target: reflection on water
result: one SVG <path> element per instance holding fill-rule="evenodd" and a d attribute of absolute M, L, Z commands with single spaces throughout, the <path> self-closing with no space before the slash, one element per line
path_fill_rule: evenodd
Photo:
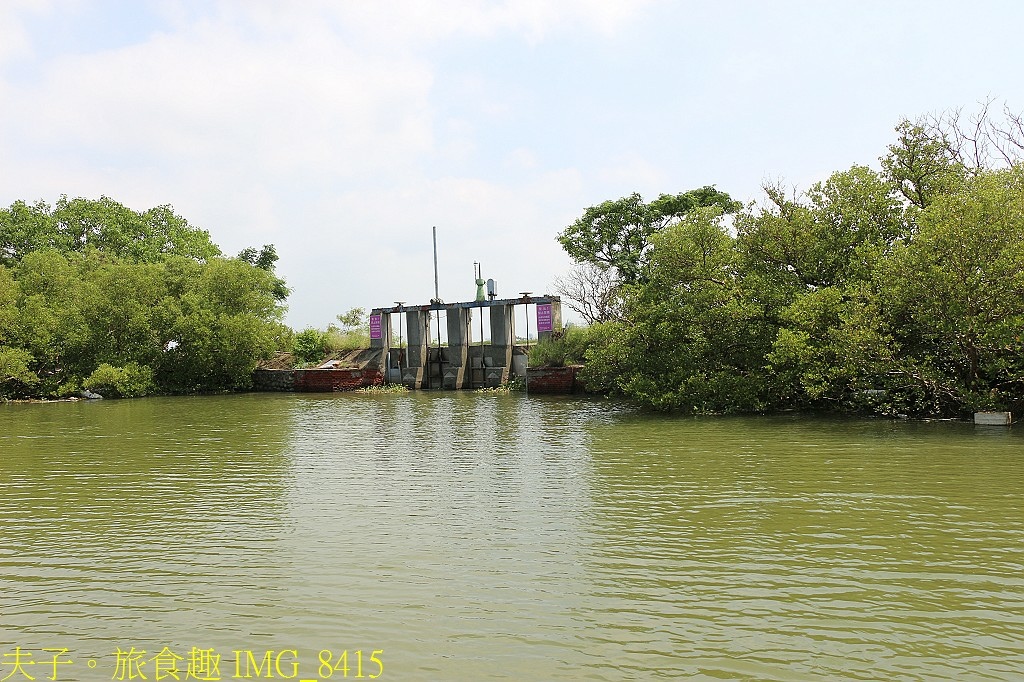
<path fill-rule="evenodd" d="M 616 403 L 459 393 L 401 395 L 254 395 L 0 407 L 0 652 L 58 647 L 101 662 L 93 671 L 78 663 L 62 667 L 60 679 L 110 680 L 116 647 L 187 653 L 193 646 L 223 653 L 222 678 L 232 678 L 236 650 L 297 650 L 301 678 L 320 678 L 318 651 L 383 650 L 384 680 L 839 679 L 1017 679 L 1024 676 L 1024 510 L 1019 432 L 945 423 L 917 424 L 784 418 L 669 418 L 640 415 Z"/>

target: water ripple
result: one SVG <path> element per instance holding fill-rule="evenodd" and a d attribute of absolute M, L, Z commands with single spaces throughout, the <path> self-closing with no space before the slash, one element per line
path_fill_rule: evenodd
<path fill-rule="evenodd" d="M 862 680 L 1021 679 L 1024 675 L 1024 508 L 1020 434 L 959 425 L 793 419 L 677 419 L 638 414 L 615 403 L 496 395 L 416 394 L 408 395 L 261 395 L 0 407 L 0 652 L 58 646 L 108 662 L 115 648 L 217 648 L 231 673 L 236 650 L 298 649 L 301 676 L 316 677 L 320 649 L 383 650 L 386 674 L 401 680 L 614 680 L 637 679 Z M 86 668 L 67 679 L 109 679 L 113 667 L 91 678 Z"/>

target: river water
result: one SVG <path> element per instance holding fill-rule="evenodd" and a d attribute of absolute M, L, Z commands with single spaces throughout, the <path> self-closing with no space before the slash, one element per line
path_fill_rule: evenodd
<path fill-rule="evenodd" d="M 1024 677 L 1024 432 L 963 424 L 768 417 L 683 418 L 645 415 L 616 402 L 465 393 L 386 395 L 264 394 L 0 406 L 0 680 L 138 680 L 278 678 L 420 680 L 1016 680 Z"/>

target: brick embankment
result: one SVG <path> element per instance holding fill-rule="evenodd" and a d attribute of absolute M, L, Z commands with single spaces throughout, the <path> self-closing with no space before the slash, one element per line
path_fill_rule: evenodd
<path fill-rule="evenodd" d="M 314 392 L 347 391 L 370 386 L 383 384 L 384 378 L 383 373 L 376 369 L 310 369 L 296 371 L 295 391 Z"/>
<path fill-rule="evenodd" d="M 577 377 L 581 366 L 568 366 L 564 367 L 527 367 L 527 392 L 539 394 L 571 394 L 583 391 Z"/>
<path fill-rule="evenodd" d="M 258 391 L 271 391 L 286 392 L 290 391 L 309 392 L 349 391 L 364 387 L 384 384 L 383 372 L 375 368 L 365 368 L 363 369 L 310 369 L 288 370 L 256 370 L 253 375 L 254 389 Z"/>

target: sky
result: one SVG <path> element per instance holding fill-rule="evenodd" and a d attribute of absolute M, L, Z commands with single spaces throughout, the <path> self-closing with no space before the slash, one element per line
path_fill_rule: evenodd
<path fill-rule="evenodd" d="M 554 280 L 572 266 L 555 237 L 588 207 L 637 192 L 646 199 L 712 184 L 745 202 L 761 200 L 761 184 L 781 181 L 798 192 L 856 163 L 877 168 L 900 120 L 962 107 L 970 112 L 984 99 L 1024 110 L 1024 51 L 1019 41 L 1024 2 L 813 1 L 417 0 L 206 0 L 0 0 L 0 204 L 108 196 L 138 211 L 168 203 L 192 224 L 207 230 L 226 254 L 274 243 L 280 258 L 276 270 L 292 289 L 286 321 L 295 328 L 325 326 L 349 308 L 426 303 L 433 297 L 432 227 L 437 227 L 440 297 L 451 303 L 475 296 L 473 262 L 481 262 L 484 277 L 496 279 L 500 297 L 554 292 Z"/>

